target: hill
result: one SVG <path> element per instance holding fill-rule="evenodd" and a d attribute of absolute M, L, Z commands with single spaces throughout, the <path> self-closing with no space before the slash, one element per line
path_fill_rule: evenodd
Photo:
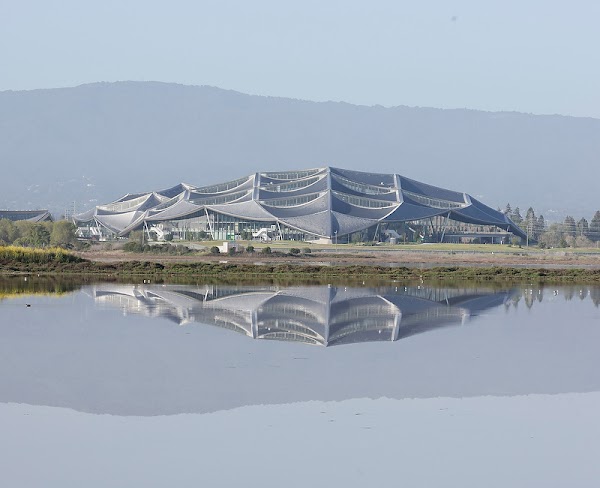
<path fill-rule="evenodd" d="M 165 188 L 181 181 L 197 185 L 229 180 L 255 171 L 303 168 L 330 165 L 351 169 L 394 172 L 429 183 L 471 193 L 491 206 L 533 206 L 548 218 L 562 218 L 566 213 L 589 217 L 600 205 L 596 187 L 600 172 L 600 119 L 411 107 L 358 106 L 345 103 L 321 102 L 254 96 L 207 86 L 189 86 L 152 82 L 93 83 L 72 88 L 0 92 L 0 162 L 4 172 L 0 182 L 0 208 L 49 208 L 58 214 L 74 204 L 79 212 L 98 202 L 110 202 L 125 193 Z"/>

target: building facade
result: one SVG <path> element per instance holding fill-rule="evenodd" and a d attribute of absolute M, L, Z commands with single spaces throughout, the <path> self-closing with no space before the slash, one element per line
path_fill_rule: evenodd
<path fill-rule="evenodd" d="M 484 235 L 501 238 L 510 234 L 523 238 L 525 234 L 506 215 L 487 206 L 467 194 L 425 184 L 397 174 L 370 173 L 326 167 L 306 170 L 256 173 L 224 183 L 198 187 L 182 183 L 166 190 L 126 195 L 115 202 L 98 206 L 74 217 L 80 236 L 103 240 L 127 236 L 131 231 L 142 230 L 157 240 L 192 240 L 210 238 L 217 240 L 253 239 L 268 240 L 274 239 L 325 242 L 345 242 L 367 240 L 391 241 L 428 239 L 442 241 L 449 235 L 455 236 L 461 233 Z"/>

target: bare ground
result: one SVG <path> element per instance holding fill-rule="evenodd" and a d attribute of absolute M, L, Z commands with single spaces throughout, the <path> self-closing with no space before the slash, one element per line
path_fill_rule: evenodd
<path fill-rule="evenodd" d="M 77 253 L 83 258 L 102 263 L 115 263 L 127 261 L 146 261 L 164 263 L 222 262 L 247 264 L 354 265 L 404 266 L 411 267 L 458 266 L 482 267 L 499 266 L 514 267 L 579 268 L 600 269 L 600 253 L 585 254 L 563 251 L 528 252 L 522 251 L 494 253 L 488 252 L 411 251 L 401 250 L 370 251 L 362 249 L 353 251 L 345 249 L 338 253 L 330 251 L 316 251 L 307 255 L 294 256 L 274 254 L 266 255 L 259 253 L 250 254 L 245 253 L 232 256 L 203 254 L 176 255 L 124 252 L 119 250 L 107 251 L 88 251 Z"/>

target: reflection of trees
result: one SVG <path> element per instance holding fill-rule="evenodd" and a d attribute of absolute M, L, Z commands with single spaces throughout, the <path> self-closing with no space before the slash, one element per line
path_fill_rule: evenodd
<path fill-rule="evenodd" d="M 563 286 L 560 288 L 554 288 L 553 293 L 554 297 L 563 296 L 566 301 L 570 301 L 577 295 L 582 302 L 589 296 L 597 308 L 600 304 L 600 286 L 581 287 L 575 286 Z M 505 305 L 507 312 L 510 307 L 516 308 L 521 300 L 524 300 L 526 307 L 530 309 L 536 301 L 539 303 L 543 302 L 544 296 L 544 287 L 536 288 L 532 286 L 527 288 L 522 288 L 519 293 L 514 294 Z"/>
<path fill-rule="evenodd" d="M 575 292 L 574 287 L 570 286 L 569 287 L 565 287 L 564 292 L 564 297 L 566 301 L 570 301 L 573 297 Z"/>

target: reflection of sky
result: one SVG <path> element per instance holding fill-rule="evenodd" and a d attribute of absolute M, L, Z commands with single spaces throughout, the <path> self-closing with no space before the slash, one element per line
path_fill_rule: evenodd
<path fill-rule="evenodd" d="M 194 414 L 153 417 L 120 417 L 85 414 L 66 409 L 0 403 L 0 418 L 3 422 L 0 451 L 4 463 L 2 478 L 7 486 L 114 487 L 216 486 L 283 487 L 337 487 L 392 486 L 426 487 L 449 486 L 498 488 L 515 487 L 594 487 L 600 476 L 597 454 L 600 447 L 600 423 L 597 416 L 600 392 L 582 394 L 539 395 L 503 397 L 404 399 L 357 399 L 340 402 L 311 402 L 282 405 L 254 406 L 202 415 Z"/>
<path fill-rule="evenodd" d="M 466 324 L 436 329 L 394 342 L 356 344 L 331 348 L 310 347 L 295 343 L 252 340 L 220 328 L 197 324 L 179 326 L 167 320 L 150 319 L 142 315 L 123 316 L 117 309 L 98 309 L 88 295 L 80 292 L 61 298 L 38 297 L 3 301 L 0 308 L 0 401 L 69 407 L 79 411 L 125 415 L 149 415 L 216 411 L 249 405 L 286 403 L 315 400 L 334 401 L 363 397 L 416 398 L 600 391 L 597 350 L 600 338 L 600 310 L 594 306 L 589 293 L 582 299 L 565 300 L 562 288 L 556 296 L 552 290 L 545 290 L 544 298 L 529 308 L 524 301 L 492 308 Z M 31 309 L 24 306 L 26 301 L 33 303 Z"/>
<path fill-rule="evenodd" d="M 600 377 L 597 373 L 600 314 L 588 290 L 562 288 L 558 290 L 528 290 L 513 296 L 508 303 L 484 311 L 475 319 L 449 327 L 437 328 L 393 342 L 367 342 L 332 348 L 312 347 L 297 343 L 254 340 L 221 328 L 194 323 L 180 326 L 168 319 L 121 313 L 120 308 L 98 308 L 88 294 L 80 292 L 58 298 L 30 297 L 0 302 L 0 450 L 2 486 L 34 487 L 229 486 L 292 487 L 319 486 L 399 486 L 532 487 L 595 486 L 600 474 L 596 456 L 600 449 Z"/>

